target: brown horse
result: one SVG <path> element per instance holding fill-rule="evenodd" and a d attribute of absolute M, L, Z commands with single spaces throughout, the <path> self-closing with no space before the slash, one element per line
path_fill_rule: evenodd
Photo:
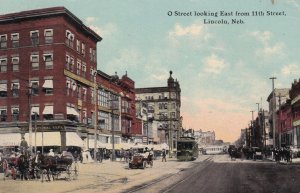
<path fill-rule="evenodd" d="M 51 156 L 39 154 L 38 157 L 38 161 L 37 166 L 42 173 L 42 175 L 45 174 L 47 175 L 48 181 L 50 181 L 50 174 L 52 177 L 54 181 L 54 176 L 59 176 L 57 175 L 64 171 L 67 171 L 70 166 L 72 165 L 73 161 L 73 157 L 65 156 Z"/>

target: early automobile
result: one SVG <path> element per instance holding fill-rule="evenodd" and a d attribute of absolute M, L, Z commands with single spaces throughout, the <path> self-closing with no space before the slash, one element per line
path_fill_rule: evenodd
<path fill-rule="evenodd" d="M 143 169 L 145 168 L 147 163 L 145 159 L 144 160 L 144 156 L 140 154 L 135 154 L 137 155 L 134 155 L 129 163 L 129 167 L 130 169 L 135 168 L 139 168 Z"/>
<path fill-rule="evenodd" d="M 262 160 L 263 158 L 262 150 L 260 148 L 256 147 L 252 147 L 253 156 L 253 160 L 260 159 Z"/>

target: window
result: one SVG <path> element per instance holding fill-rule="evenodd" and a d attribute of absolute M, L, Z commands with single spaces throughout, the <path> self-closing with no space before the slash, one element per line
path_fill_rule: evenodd
<path fill-rule="evenodd" d="M 109 103 L 108 101 L 109 95 L 108 91 L 101 89 L 102 90 L 98 90 L 98 97 L 99 95 L 98 100 L 98 105 L 100 106 L 109 108 Z"/>
<path fill-rule="evenodd" d="M 76 45 L 76 50 L 79 54 L 80 52 L 80 42 L 77 38 Z"/>
<path fill-rule="evenodd" d="M 31 109 L 31 114 L 32 120 L 35 120 L 39 119 L 39 113 L 40 107 L 38 106 L 32 106 Z"/>
<path fill-rule="evenodd" d="M 12 47 L 14 48 L 19 47 L 19 33 L 13 33 L 12 35 L 11 33 Z"/>
<path fill-rule="evenodd" d="M 34 70 L 38 70 L 39 68 L 39 55 L 31 55 L 31 59 L 32 69 Z"/>
<path fill-rule="evenodd" d="M 13 71 L 19 71 L 19 57 L 12 57 L 12 59 Z"/>
<path fill-rule="evenodd" d="M 86 63 L 84 61 L 82 64 L 82 76 L 85 77 L 86 75 Z"/>
<path fill-rule="evenodd" d="M 66 69 L 68 69 L 69 71 L 70 67 L 70 56 L 66 54 L 66 64 L 65 65 Z"/>
<path fill-rule="evenodd" d="M 96 50 L 92 50 L 92 61 L 96 62 Z"/>
<path fill-rule="evenodd" d="M 1 35 L 0 36 L 0 49 L 5 48 L 7 48 L 7 35 L 5 34 Z"/>
<path fill-rule="evenodd" d="M 92 60 L 92 48 L 90 48 L 89 51 L 89 55 L 91 62 Z"/>
<path fill-rule="evenodd" d="M 20 86 L 19 82 L 13 82 L 11 86 L 12 92 L 13 97 L 18 97 L 19 96 L 19 92 Z"/>
<path fill-rule="evenodd" d="M 75 62 L 74 57 L 71 56 L 70 59 L 70 69 L 73 73 L 74 69 L 74 66 Z"/>
<path fill-rule="evenodd" d="M 176 113 L 175 112 L 171 112 L 170 115 L 170 117 L 174 119 L 175 118 L 177 117 L 175 117 Z"/>
<path fill-rule="evenodd" d="M 109 130 L 109 114 L 107 112 L 99 111 L 98 112 L 98 121 L 99 119 L 98 125 L 99 125 L 101 129 Z"/>
<path fill-rule="evenodd" d="M 43 91 L 44 91 L 46 95 L 50 95 L 53 94 L 53 80 L 51 79 L 46 79 L 42 87 L 43 87 Z"/>
<path fill-rule="evenodd" d="M 35 31 L 31 31 L 30 34 L 31 41 L 33 46 L 35 46 L 39 44 L 39 31 L 37 30 Z"/>
<path fill-rule="evenodd" d="M 87 89 L 88 88 L 82 87 L 83 100 L 86 101 Z"/>
<path fill-rule="evenodd" d="M 7 72 L 7 58 L 1 58 L 0 61 L 0 72 Z"/>
<path fill-rule="evenodd" d="M 5 82 L 6 83 L 2 82 L 4 83 L 0 83 L 0 98 L 3 97 L 7 97 L 7 83 Z"/>
<path fill-rule="evenodd" d="M 66 43 L 69 47 L 73 48 L 74 34 L 72 33 L 68 30 L 66 30 Z"/>
<path fill-rule="evenodd" d="M 45 64 L 46 69 L 53 69 L 53 54 L 51 53 L 47 54 L 44 54 L 44 58 Z"/>
<path fill-rule="evenodd" d="M 11 111 L 12 115 L 12 117 L 13 121 L 18 121 L 19 119 L 19 107 L 12 107 Z"/>
<path fill-rule="evenodd" d="M 45 39 L 45 43 L 48 44 L 53 43 L 53 29 L 45 29 L 44 32 Z"/>
<path fill-rule="evenodd" d="M 31 81 L 31 94 L 34 95 L 38 95 L 39 93 L 39 81 Z"/>
<path fill-rule="evenodd" d="M 53 105 L 45 105 L 44 109 L 42 113 L 43 114 L 43 118 L 47 119 L 45 120 L 49 120 L 53 119 L 53 116 L 54 112 L 53 114 L 54 110 Z"/>
<path fill-rule="evenodd" d="M 0 121 L 3 122 L 7 120 L 7 109 L 5 108 L 0 108 Z"/>
<path fill-rule="evenodd" d="M 82 43 L 81 48 L 81 53 L 85 58 L 85 45 L 86 44 Z"/>
<path fill-rule="evenodd" d="M 80 75 L 81 69 L 81 61 L 79 60 L 77 60 L 77 74 Z"/>

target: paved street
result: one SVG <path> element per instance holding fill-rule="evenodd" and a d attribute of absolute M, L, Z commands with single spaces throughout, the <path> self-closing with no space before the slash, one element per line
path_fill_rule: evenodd
<path fill-rule="evenodd" d="M 67 181 L 62 178 L 61 180 L 48 182 L 34 181 L 24 181 L 7 179 L 0 181 L 1 193 L 25 193 L 33 193 L 37 192 L 50 193 L 77 193 L 81 192 L 94 193 L 105 192 L 109 193 L 130 192 L 185 192 L 214 193 L 218 192 L 223 193 L 231 193 L 235 192 L 240 193 L 256 192 L 263 193 L 283 193 L 300 192 L 300 186 L 297 181 L 300 177 L 300 164 L 294 163 L 289 165 L 279 164 L 269 161 L 265 161 L 239 160 L 231 161 L 227 155 L 213 156 L 207 156 L 201 155 L 198 160 L 191 162 L 177 162 L 174 158 L 168 159 L 166 163 L 159 160 L 155 160 L 153 168 L 139 169 L 128 169 L 127 164 L 119 161 L 115 162 L 107 161 L 103 163 L 97 163 L 79 164 L 80 170 L 78 179 Z"/>
<path fill-rule="evenodd" d="M 300 176 L 300 167 L 299 163 L 286 164 L 282 163 L 278 164 L 270 161 L 262 161 L 242 160 L 238 159 L 232 162 L 227 156 L 227 155 L 217 156 L 207 159 L 202 162 L 194 163 L 192 167 L 183 171 L 178 175 L 173 176 L 165 181 L 156 184 L 151 187 L 148 187 L 148 191 L 138 191 L 141 192 L 157 192 L 180 193 L 184 192 L 199 193 L 279 193 L 300 193 L 300 187 L 299 180 Z"/>

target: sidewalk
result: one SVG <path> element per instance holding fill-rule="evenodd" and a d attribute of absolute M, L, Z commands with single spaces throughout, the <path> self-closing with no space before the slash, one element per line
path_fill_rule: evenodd
<path fill-rule="evenodd" d="M 26 181 L 6 179 L 7 180 L 0 180 L 1 193 L 4 192 L 20 192 L 41 193 L 41 189 L 43 193 L 79 193 L 83 192 L 88 193 L 97 193 L 101 192 L 114 193 L 123 192 L 133 187 L 148 183 L 154 180 L 177 173 L 183 169 L 190 167 L 193 163 L 203 161 L 204 157 L 200 156 L 195 162 L 178 162 L 175 158 L 167 158 L 167 162 L 161 162 L 161 159 L 154 160 L 154 163 L 152 169 L 148 166 L 144 169 L 129 169 L 128 164 L 123 161 L 115 161 L 105 160 L 101 163 L 78 163 L 79 171 L 78 180 L 72 180 L 66 181 L 63 177 L 67 174 L 62 174 L 61 180 L 52 181 L 43 183 L 39 180 L 34 180 Z"/>

